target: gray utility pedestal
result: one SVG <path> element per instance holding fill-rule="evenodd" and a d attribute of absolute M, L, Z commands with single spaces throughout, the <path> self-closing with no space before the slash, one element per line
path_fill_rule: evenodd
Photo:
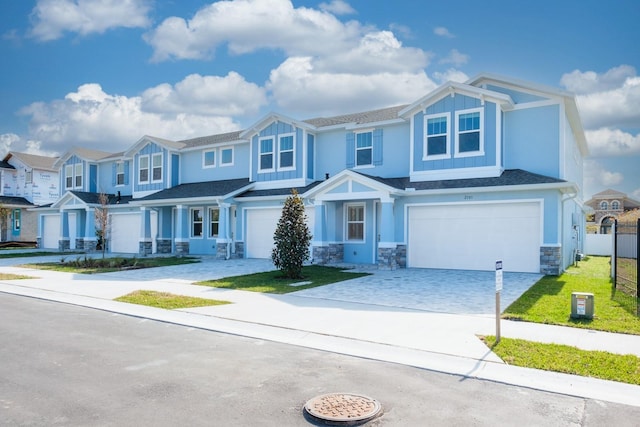
<path fill-rule="evenodd" d="M 571 318 L 581 318 L 592 319 L 594 314 L 594 295 L 591 293 L 573 292 L 571 298 Z"/>

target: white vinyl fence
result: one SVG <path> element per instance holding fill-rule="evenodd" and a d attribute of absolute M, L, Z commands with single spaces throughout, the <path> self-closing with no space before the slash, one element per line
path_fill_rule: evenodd
<path fill-rule="evenodd" d="M 606 256 L 611 256 L 613 251 L 613 234 L 586 234 L 585 239 L 585 255 Z"/>

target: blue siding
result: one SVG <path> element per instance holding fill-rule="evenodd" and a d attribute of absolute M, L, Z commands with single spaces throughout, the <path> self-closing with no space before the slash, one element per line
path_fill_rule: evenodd
<path fill-rule="evenodd" d="M 256 136 L 252 139 L 253 151 L 253 170 L 256 181 L 273 181 L 294 179 L 303 177 L 303 150 L 306 148 L 303 140 L 303 131 L 288 123 L 277 121 L 266 127 Z M 280 135 L 294 133 L 295 137 L 294 170 L 278 170 L 279 154 L 279 142 L 278 138 Z M 269 137 L 274 136 L 274 149 L 273 164 L 275 171 L 265 173 L 259 172 L 259 141 L 261 137 Z"/>
<path fill-rule="evenodd" d="M 172 154 L 171 159 L 171 186 L 175 186 L 179 184 L 180 173 L 179 169 L 180 163 L 179 165 L 180 160 L 179 155 L 175 154 Z"/>
<path fill-rule="evenodd" d="M 160 190 L 165 188 L 167 181 L 168 169 L 168 152 L 164 149 L 156 144 L 149 143 L 135 154 L 135 172 L 134 176 L 135 186 L 134 184 L 135 191 L 149 191 Z M 152 155 L 157 153 L 162 153 L 162 182 L 143 184 L 139 184 L 139 160 L 141 156 L 149 155 L 149 176 L 151 179 L 152 171 Z"/>
<path fill-rule="evenodd" d="M 315 151 L 314 147 L 315 143 L 315 135 L 308 135 L 307 148 L 307 179 L 314 179 L 314 173 L 315 175 L 314 166 L 315 162 L 314 159 Z"/>
<path fill-rule="evenodd" d="M 90 165 L 89 166 L 89 180 L 88 184 L 89 192 L 97 192 L 97 172 L 98 168 L 96 164 L 92 164 Z"/>

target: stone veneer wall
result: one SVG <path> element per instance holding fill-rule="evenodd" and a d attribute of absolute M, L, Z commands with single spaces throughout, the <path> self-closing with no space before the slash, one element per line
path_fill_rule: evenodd
<path fill-rule="evenodd" d="M 227 248 L 229 244 L 230 243 L 216 243 L 216 251 L 215 258 L 219 260 L 225 260 L 227 255 Z"/>
<path fill-rule="evenodd" d="M 150 241 L 142 241 L 140 242 L 139 243 L 139 254 L 144 256 L 152 254 L 152 242 Z"/>
<path fill-rule="evenodd" d="M 68 239 L 58 240 L 58 250 L 62 252 L 65 251 L 70 250 L 70 242 Z"/>
<path fill-rule="evenodd" d="M 313 263 L 322 265 L 334 263 L 339 263 L 343 262 L 344 258 L 344 244 L 330 244 L 327 246 L 314 246 L 312 250 L 312 255 Z"/>
<path fill-rule="evenodd" d="M 235 242 L 235 249 L 236 247 L 235 255 L 233 252 L 230 256 L 234 259 L 240 259 L 244 258 L 244 242 Z"/>
<path fill-rule="evenodd" d="M 398 268 L 397 257 L 397 248 L 387 248 L 379 247 L 377 251 L 378 268 L 384 270 L 395 270 Z"/>
<path fill-rule="evenodd" d="M 170 254 L 172 250 L 172 240 L 170 239 L 160 239 L 160 238 L 156 240 L 157 246 L 157 253 L 164 254 Z"/>
<path fill-rule="evenodd" d="M 558 246 L 551 247 L 540 247 L 540 273 L 547 275 L 559 275 L 561 272 L 562 248 Z"/>
<path fill-rule="evenodd" d="M 86 252 L 95 252 L 97 248 L 97 240 L 93 239 L 88 240 L 84 240 L 80 239 L 82 243 L 82 250 Z M 77 239 L 76 244 L 77 249 L 78 247 L 79 241 Z"/>
<path fill-rule="evenodd" d="M 407 249 L 406 245 L 397 245 L 396 250 L 396 262 L 398 267 L 401 268 L 406 268 L 407 264 Z"/>
<path fill-rule="evenodd" d="M 176 254 L 179 255 L 185 255 L 189 254 L 189 242 L 176 242 L 175 246 L 176 248 Z"/>

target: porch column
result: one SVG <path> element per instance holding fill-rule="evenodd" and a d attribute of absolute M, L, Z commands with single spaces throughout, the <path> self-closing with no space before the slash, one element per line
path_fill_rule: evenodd
<path fill-rule="evenodd" d="M 97 241 L 95 221 L 95 208 L 91 207 L 87 207 L 85 210 L 85 225 L 83 241 L 84 249 L 85 252 L 92 252 L 96 250 L 97 245 Z"/>
<path fill-rule="evenodd" d="M 150 213 L 150 209 L 145 207 L 141 207 L 141 233 L 139 241 L 139 254 L 144 256 L 152 253 L 152 241 L 151 232 Z"/>
<path fill-rule="evenodd" d="M 176 228 L 175 247 L 176 253 L 180 255 L 189 253 L 189 223 L 188 208 L 183 205 L 176 205 Z"/>
<path fill-rule="evenodd" d="M 328 249 L 327 245 L 325 244 L 326 234 L 326 206 L 323 201 L 316 200 L 314 203 L 315 216 L 315 220 L 313 232 L 312 249 L 312 254 L 311 254 L 313 262 L 319 264 L 325 264 L 329 262 Z"/>
<path fill-rule="evenodd" d="M 395 241 L 395 225 L 393 208 L 394 210 L 394 200 L 390 198 L 383 198 L 381 201 L 381 212 L 378 247 L 377 252 L 378 266 L 382 269 L 390 269 L 394 270 L 398 267 L 397 254 L 397 244 Z"/>
<path fill-rule="evenodd" d="M 61 251 L 70 250 L 69 225 L 69 216 L 68 211 L 62 210 L 60 214 L 60 222 L 61 220 L 60 229 L 60 236 L 58 244 L 58 249 Z"/>
<path fill-rule="evenodd" d="M 216 241 L 216 259 L 226 259 L 230 258 L 230 245 L 231 243 L 229 237 L 230 217 L 229 213 L 230 209 L 230 203 L 219 203 L 219 218 L 218 237 Z"/>

